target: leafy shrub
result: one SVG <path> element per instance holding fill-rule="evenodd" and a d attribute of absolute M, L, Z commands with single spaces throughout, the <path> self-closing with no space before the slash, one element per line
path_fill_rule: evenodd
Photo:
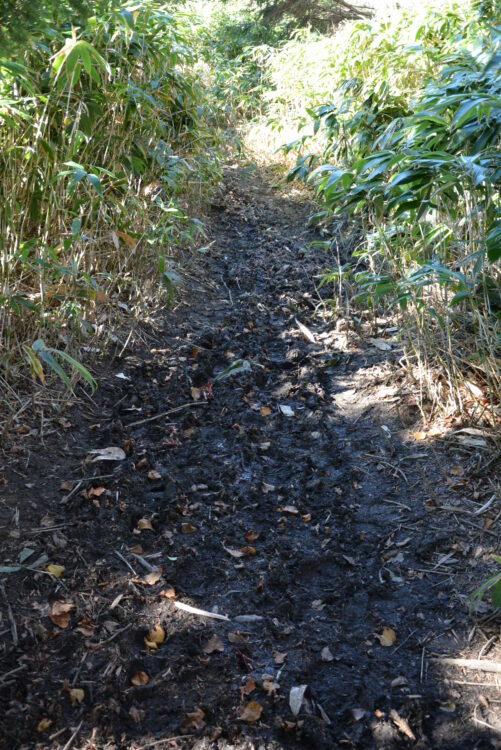
<path fill-rule="evenodd" d="M 22 58 L 0 61 L 0 350 L 5 378 L 17 373 L 23 344 L 39 338 L 70 347 L 71 341 L 106 330 L 119 305 L 144 307 L 156 294 L 155 278 L 160 275 L 169 298 L 179 279 L 174 267 L 179 249 L 201 231 L 200 222 L 186 214 L 188 197 L 196 209 L 208 174 L 214 183 L 218 175 L 212 132 L 203 119 L 199 84 L 193 69 L 189 26 L 167 11 L 163 2 L 140 2 L 133 10 L 109 11 L 89 17 L 81 32 L 43 25 Z"/>
<path fill-rule="evenodd" d="M 349 76 L 339 84 L 330 102 L 310 110 L 316 132 L 323 132 L 323 151 L 301 152 L 291 177 L 301 177 L 314 185 L 323 206 L 318 218 L 354 215 L 366 234 L 354 255 L 359 269 L 355 275 L 361 304 L 399 304 L 412 354 L 422 361 L 439 362 L 449 370 L 449 383 L 465 370 L 474 371 L 496 397 L 501 396 L 501 380 L 497 355 L 501 306 L 497 261 L 501 256 L 501 208 L 499 198 L 501 175 L 501 69 L 500 30 L 490 23 L 484 8 L 453 6 L 431 11 L 420 22 L 409 12 L 390 22 L 396 34 L 388 34 L 387 22 L 354 26 L 345 62 L 340 68 Z M 361 34 L 367 38 L 365 53 L 354 59 L 353 49 Z M 302 149 L 309 140 L 303 138 L 288 147 Z"/>

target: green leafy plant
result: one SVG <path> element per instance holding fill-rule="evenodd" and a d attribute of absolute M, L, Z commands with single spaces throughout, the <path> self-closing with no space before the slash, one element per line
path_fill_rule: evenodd
<path fill-rule="evenodd" d="M 493 556 L 494 561 L 497 563 L 499 570 L 482 583 L 469 597 L 472 609 L 485 599 L 486 595 L 490 595 L 492 606 L 494 610 L 499 610 L 501 607 L 501 556 Z"/>

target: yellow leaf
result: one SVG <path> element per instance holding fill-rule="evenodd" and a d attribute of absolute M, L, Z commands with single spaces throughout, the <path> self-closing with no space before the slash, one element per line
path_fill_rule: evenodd
<path fill-rule="evenodd" d="M 156 649 L 159 645 L 163 643 L 165 639 L 165 632 L 159 621 L 155 626 L 152 628 L 150 630 L 145 638 L 145 642 L 148 647 Z"/>
<path fill-rule="evenodd" d="M 85 695 L 84 690 L 80 688 L 72 688 L 69 692 L 70 699 L 72 707 L 74 707 L 78 704 L 82 703 L 84 699 Z"/>
<path fill-rule="evenodd" d="M 52 575 L 58 579 L 60 578 L 65 571 L 65 567 L 61 565 L 55 564 L 49 564 L 47 568 L 47 571 Z"/>
<path fill-rule="evenodd" d="M 271 408 L 268 406 L 262 406 L 260 410 L 261 417 L 262 416 L 269 416 L 271 413 Z"/>
<path fill-rule="evenodd" d="M 47 730 L 52 726 L 53 722 L 51 719 L 47 718 L 43 718 L 39 723 L 37 726 L 37 730 L 39 733 L 43 732 Z"/>
<path fill-rule="evenodd" d="M 396 634 L 393 629 L 388 627 L 383 627 L 383 633 L 376 636 L 379 640 L 381 645 L 385 647 L 392 647 L 396 640 Z"/>
<path fill-rule="evenodd" d="M 149 681 L 149 676 L 143 671 L 138 670 L 132 677 L 131 680 L 132 685 L 138 687 L 142 685 L 146 685 Z"/>

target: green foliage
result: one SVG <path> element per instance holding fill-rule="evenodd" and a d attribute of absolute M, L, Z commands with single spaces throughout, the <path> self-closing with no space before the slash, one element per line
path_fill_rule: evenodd
<path fill-rule="evenodd" d="M 482 602 L 486 595 L 490 594 L 493 609 L 497 610 L 501 609 L 501 556 L 493 556 L 494 561 L 497 563 L 499 569 L 491 576 L 482 583 L 470 596 L 470 601 L 472 609 L 481 602 Z"/>
<path fill-rule="evenodd" d="M 33 31 L 33 40 L 16 58 L 0 60 L 0 346 L 5 378 L 16 374 L 20 345 L 41 337 L 50 343 L 62 337 L 71 349 L 80 339 L 106 331 L 121 306 L 141 312 L 163 288 L 166 302 L 171 299 L 180 254 L 201 232 L 201 224 L 187 213 L 189 204 L 195 210 L 209 183 L 216 183 L 219 176 L 215 139 L 201 104 L 201 84 L 192 51 L 194 20 L 171 12 L 165 3 L 147 0 L 119 10 L 109 3 L 86 4 L 94 12 L 79 30 L 62 24 L 49 27 L 47 13 Z M 168 255 L 168 269 L 161 264 Z"/>
<path fill-rule="evenodd" d="M 497 261 L 501 256 L 501 206 L 498 193 L 501 185 L 501 32 L 479 8 L 452 5 L 430 11 L 418 24 L 414 15 L 405 13 L 390 22 L 354 25 L 343 64 L 336 66 L 349 76 L 338 84 L 329 102 L 310 109 L 315 139 L 304 137 L 285 148 L 300 152 L 290 178 L 301 178 L 313 185 L 323 206 L 318 218 L 324 221 L 347 215 L 354 216 L 367 235 L 355 251 L 359 305 L 399 304 L 413 348 L 431 353 L 447 351 L 447 365 L 459 371 L 471 366 L 501 396 L 501 379 L 497 353 L 501 304 Z M 361 38 L 367 40 L 365 55 L 354 56 Z M 456 343 L 457 335 L 464 340 L 466 331 L 471 335 L 467 345 Z M 316 148 L 305 154 L 308 142 Z"/>

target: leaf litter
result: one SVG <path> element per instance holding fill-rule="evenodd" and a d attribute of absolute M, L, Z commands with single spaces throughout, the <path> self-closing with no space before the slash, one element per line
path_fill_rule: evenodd
<path fill-rule="evenodd" d="M 448 716 L 459 747 L 475 746 L 470 718 L 479 699 L 456 684 L 458 694 L 436 702 L 434 663 L 427 669 L 427 645 L 432 634 L 441 634 L 440 648 L 454 654 L 469 625 L 467 611 L 456 605 L 470 584 L 466 572 L 458 598 L 454 576 L 477 548 L 480 567 L 497 535 L 496 505 L 486 475 L 472 480 L 465 455 L 481 468 L 489 433 L 458 432 L 464 425 L 425 429 L 392 361 L 399 348 L 389 339 L 363 349 L 360 341 L 311 310 L 302 297 L 326 256 L 313 250 L 298 265 L 295 254 L 305 243 L 306 209 L 281 198 L 261 185 L 256 192 L 237 183 L 213 217 L 216 245 L 225 249 L 211 257 L 211 272 L 232 290 L 233 307 L 210 285 L 202 301 L 195 291 L 158 331 L 159 344 L 126 350 L 120 364 L 128 379 L 104 376 L 88 413 L 83 405 L 68 407 L 68 420 L 41 443 L 27 433 L 21 437 L 30 450 L 29 460 L 7 447 L 2 500 L 2 655 L 0 733 L 24 746 L 65 747 L 82 721 L 80 741 L 128 746 L 170 737 L 184 750 L 213 737 L 227 744 L 368 748 L 405 742 L 426 741 Z M 395 385 L 399 403 L 374 395 Z M 475 658 L 486 641 L 476 632 L 471 643 Z M 493 722 L 491 702 L 482 707 L 485 722 Z M 441 482 L 441 476 L 461 483 L 459 491 Z M 431 489 L 424 484 L 418 466 L 430 478 Z"/>

